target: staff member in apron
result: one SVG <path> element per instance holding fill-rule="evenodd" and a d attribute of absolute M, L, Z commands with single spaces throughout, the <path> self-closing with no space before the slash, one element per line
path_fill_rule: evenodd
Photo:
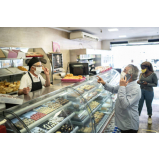
<path fill-rule="evenodd" d="M 28 64 L 29 68 L 29 72 L 24 75 L 23 76 L 21 80 L 21 83 L 19 88 L 18 95 L 27 94 L 31 91 L 31 92 L 34 91 L 41 89 L 42 89 L 43 86 L 47 87 L 50 86 L 50 81 L 49 70 L 48 68 L 44 68 L 44 72 L 46 76 L 46 81 L 40 74 L 42 71 L 42 65 L 40 61 L 37 57 L 33 57 L 29 62 Z"/>

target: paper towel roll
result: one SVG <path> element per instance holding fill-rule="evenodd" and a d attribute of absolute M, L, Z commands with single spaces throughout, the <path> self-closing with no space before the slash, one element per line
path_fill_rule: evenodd
<path fill-rule="evenodd" d="M 62 78 L 65 77 L 66 73 L 65 72 L 61 72 L 63 73 L 60 73 L 60 75 Z"/>

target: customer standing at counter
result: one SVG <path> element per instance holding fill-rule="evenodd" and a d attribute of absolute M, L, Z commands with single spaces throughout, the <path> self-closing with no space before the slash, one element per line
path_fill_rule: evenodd
<path fill-rule="evenodd" d="M 99 77 L 98 82 L 104 85 L 105 90 L 107 90 L 113 93 L 118 93 L 117 96 L 115 107 L 115 122 L 117 126 L 121 131 L 121 133 L 137 133 L 139 128 L 139 121 L 138 104 L 141 97 L 141 91 L 139 86 L 136 81 L 138 76 L 138 69 L 136 66 L 132 65 L 128 65 L 121 74 L 120 84 L 117 86 L 112 86 L 109 84 L 103 81 L 103 79 Z M 131 78 L 127 81 L 126 75 L 129 74 Z"/>
<path fill-rule="evenodd" d="M 20 86 L 19 88 L 18 95 L 27 94 L 31 91 L 31 92 L 34 91 L 41 89 L 42 89 L 42 85 L 43 86 L 47 87 L 50 86 L 50 79 L 49 70 L 48 68 L 44 68 L 44 72 L 46 76 L 46 81 L 40 74 L 42 71 L 42 65 L 40 61 L 37 57 L 33 57 L 29 62 L 28 64 L 29 68 L 29 72 L 24 75 L 23 76 L 21 80 Z"/>
<path fill-rule="evenodd" d="M 153 87 L 157 87 L 157 77 L 153 70 L 152 64 L 151 63 L 146 61 L 141 64 L 142 73 L 140 75 L 139 81 L 136 82 L 139 84 L 140 84 L 142 94 L 141 98 L 139 102 L 139 106 L 138 111 L 139 109 L 139 114 L 140 116 L 143 107 L 144 101 L 145 99 L 147 108 L 148 116 L 149 116 L 148 119 L 148 124 L 152 124 L 152 118 L 151 120 L 152 112 L 152 103 L 154 96 Z"/>

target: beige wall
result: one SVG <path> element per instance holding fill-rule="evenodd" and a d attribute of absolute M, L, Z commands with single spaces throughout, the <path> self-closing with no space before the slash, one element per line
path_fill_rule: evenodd
<path fill-rule="evenodd" d="M 97 49 L 101 49 L 101 42 L 79 42 L 71 40 L 69 40 L 69 33 L 50 28 L 42 27 L 0 27 L 0 47 L 18 47 L 37 48 L 43 48 L 46 53 L 52 51 L 52 41 L 60 43 L 61 51 L 63 53 L 64 67 L 65 70 L 67 65 L 67 64 L 70 60 L 69 51 L 71 49 L 90 48 Z"/>

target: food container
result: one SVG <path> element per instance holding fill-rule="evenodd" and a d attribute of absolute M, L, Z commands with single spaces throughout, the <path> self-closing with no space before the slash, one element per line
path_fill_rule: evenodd
<path fill-rule="evenodd" d="M 81 79 L 61 79 L 62 82 L 66 82 L 71 83 L 81 82 L 85 80 L 86 78 L 85 77 Z"/>

